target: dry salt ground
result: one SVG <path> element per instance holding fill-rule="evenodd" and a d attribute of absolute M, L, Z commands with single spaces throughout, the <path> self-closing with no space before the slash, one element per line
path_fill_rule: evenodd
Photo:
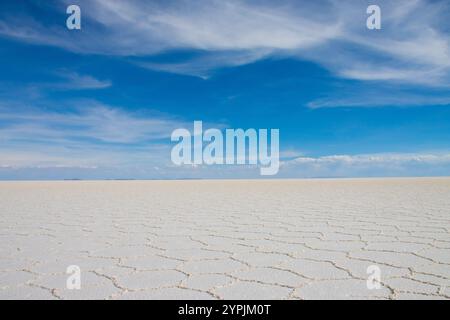
<path fill-rule="evenodd" d="M 120 181 L 0 182 L 0 299 L 450 299 L 450 178 L 423 179 L 389 179 L 217 181 Z M 66 273 L 68 266 L 79 266 L 81 289 L 67 289 L 67 279 L 72 276 Z M 379 267 L 380 289 L 368 289 L 369 266 Z"/>

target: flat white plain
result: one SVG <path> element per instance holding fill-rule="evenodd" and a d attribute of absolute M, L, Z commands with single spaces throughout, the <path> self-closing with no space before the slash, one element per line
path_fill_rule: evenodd
<path fill-rule="evenodd" d="M 220 181 L 108 181 L 0 182 L 0 298 L 7 299 L 313 299 L 450 299 L 450 178 L 408 178 L 403 179 L 232 180 Z M 66 268 L 72 265 L 79 266 L 81 271 L 81 290 L 66 289 Z M 382 288 L 370 291 L 366 286 L 367 268 L 372 265 L 380 266 Z"/>

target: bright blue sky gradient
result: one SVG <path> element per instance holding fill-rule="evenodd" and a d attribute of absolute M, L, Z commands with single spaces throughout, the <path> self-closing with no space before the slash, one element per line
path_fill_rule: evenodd
<path fill-rule="evenodd" d="M 395 176 L 450 175 L 450 3 L 446 1 L 319 1 L 313 4 L 309 1 L 260 2 L 252 1 L 92 1 L 71 1 L 82 8 L 82 31 L 69 31 L 65 27 L 67 1 L 1 1 L 0 7 L 0 179 L 20 179 L 209 178 L 258 177 L 258 169 L 246 167 L 174 167 L 170 161 L 170 134 L 174 128 L 186 127 L 191 130 L 193 120 L 202 120 L 208 127 L 229 128 L 279 128 L 282 165 L 278 178 L 312 177 Z M 370 31 L 365 27 L 366 7 L 374 2 L 382 8 L 382 30 Z"/>

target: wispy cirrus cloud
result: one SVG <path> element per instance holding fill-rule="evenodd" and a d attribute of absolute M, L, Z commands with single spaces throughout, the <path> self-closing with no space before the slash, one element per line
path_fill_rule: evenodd
<path fill-rule="evenodd" d="M 89 178 L 98 177 L 154 178 L 162 174 L 161 168 L 172 168 L 170 157 L 172 144 L 170 138 L 173 130 L 180 128 L 192 128 L 192 122 L 145 108 L 133 111 L 118 107 L 104 104 L 94 100 L 78 100 L 68 104 L 56 105 L 50 102 L 45 109 L 19 104 L 0 103 L 0 156 L 0 179 L 9 177 L 12 171 L 22 172 L 24 176 L 33 177 L 53 176 L 52 169 L 56 176 L 70 178 L 72 174 L 80 173 L 81 177 Z M 221 128 L 224 124 L 212 123 L 204 125 Z M 166 177 L 173 177 L 170 169 L 166 173 Z"/>
<path fill-rule="evenodd" d="M 231 51 L 208 53 L 210 52 L 202 52 L 189 59 L 178 62 L 166 63 L 158 63 L 146 61 L 141 61 L 137 60 L 136 64 L 147 69 L 197 77 L 204 79 L 208 79 L 213 71 L 220 68 L 234 67 L 244 65 L 271 56 L 271 50 L 251 50 L 249 51 Z"/>
<path fill-rule="evenodd" d="M 7 36 L 34 43 L 58 46 L 74 52 L 131 56 L 140 56 L 152 54 L 167 50 L 184 48 L 209 51 L 250 50 L 265 48 L 270 49 L 294 49 L 310 47 L 335 36 L 339 31 L 338 25 L 323 26 L 320 20 L 315 22 L 314 17 L 301 19 L 291 11 L 289 3 L 278 5 L 267 3 L 254 4 L 243 1 L 192 1 L 152 2 L 136 0 L 126 1 L 82 1 L 79 4 L 86 19 L 84 25 L 89 32 L 76 34 L 68 33 L 64 25 L 49 28 L 38 22 L 35 17 L 25 17 L 23 24 L 11 17 L 3 18 L 0 24 L 0 33 Z M 310 15 L 318 16 L 309 10 Z"/>
<path fill-rule="evenodd" d="M 76 72 L 70 71 L 63 71 L 56 74 L 66 81 L 51 84 L 47 84 L 47 87 L 54 89 L 69 90 L 90 90 L 103 89 L 108 88 L 112 86 L 112 82 L 108 80 L 101 80 L 94 77 L 90 75 L 86 75 L 80 74 Z"/>
<path fill-rule="evenodd" d="M 100 90 L 109 88 L 113 85 L 111 80 L 107 80 L 99 79 L 93 76 L 85 74 L 81 74 L 70 70 L 58 70 L 48 74 L 56 79 L 51 81 L 49 80 L 37 82 L 21 82 L 17 83 L 12 81 L 8 82 L 0 82 L 0 98 L 4 101 L 9 99 L 9 104 L 17 104 L 18 101 L 29 101 L 34 103 L 50 93 L 57 91 L 73 91 Z"/>
<path fill-rule="evenodd" d="M 94 101 L 81 101 L 74 103 L 78 106 L 65 109 L 65 111 L 44 111 L 40 109 L 22 107 L 24 112 L 17 112 L 17 108 L 11 109 L 6 107 L 0 108 L 0 121 L 3 125 L 0 129 L 0 134 L 3 140 L 13 140 L 44 141 L 50 144 L 56 140 L 77 141 L 81 139 L 89 139 L 96 142 L 127 144 L 134 143 L 134 144 L 168 138 L 174 129 L 184 125 L 182 121 L 158 114 L 136 112 L 126 111 L 120 108 L 110 106 Z"/>
<path fill-rule="evenodd" d="M 174 50 L 198 50 L 204 52 L 199 58 L 171 63 L 142 62 L 145 67 L 170 72 L 195 75 L 205 78 L 217 68 L 246 64 L 272 56 L 289 56 L 319 63 L 341 77 L 366 81 L 390 81 L 402 83 L 413 83 L 430 86 L 450 86 L 450 44 L 448 15 L 450 11 L 450 3 L 444 0 L 433 1 L 421 0 L 376 1 L 382 7 L 382 31 L 370 31 L 365 28 L 366 10 L 371 1 L 346 1 L 326 0 L 314 2 L 306 1 L 257 2 L 236 0 L 228 1 L 175 1 L 153 2 L 133 0 L 129 1 L 118 1 L 80 0 L 83 14 L 83 32 L 69 33 L 63 25 L 45 26 L 33 17 L 24 18 L 19 21 L 7 16 L 0 20 L 0 35 L 34 43 L 61 47 L 74 52 L 125 56 L 141 58 Z"/>
<path fill-rule="evenodd" d="M 0 105 L 0 179 L 69 179 L 73 178 L 94 179 L 119 178 L 149 178 L 162 177 L 159 167 L 167 165 L 170 161 L 170 152 L 169 137 L 173 129 L 185 125 L 183 121 L 164 115 L 147 111 L 127 111 L 123 109 L 106 105 L 93 101 L 77 101 L 74 105 L 66 105 L 62 108 L 35 108 L 17 104 L 13 108 L 7 103 Z"/>
<path fill-rule="evenodd" d="M 398 91 L 394 92 L 391 90 L 383 88 L 376 88 L 378 89 L 367 90 L 363 89 L 355 94 L 346 93 L 345 91 L 334 93 L 329 96 L 316 99 L 307 103 L 306 106 L 311 109 L 330 108 L 337 108 L 341 107 L 350 108 L 358 107 L 359 108 L 390 107 L 401 107 L 405 106 L 410 107 L 437 106 L 450 106 L 450 95 L 446 94 L 424 95 L 416 93 Z"/>

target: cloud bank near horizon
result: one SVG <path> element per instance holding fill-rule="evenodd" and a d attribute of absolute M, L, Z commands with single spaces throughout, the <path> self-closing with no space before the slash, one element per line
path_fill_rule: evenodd
<path fill-rule="evenodd" d="M 171 145 L 169 138 L 174 129 L 183 127 L 191 131 L 192 123 L 157 113 L 138 111 L 131 112 L 119 107 L 105 105 L 95 101 L 77 101 L 76 107 L 62 112 L 58 109 L 43 112 L 39 109 L 22 106 L 22 112 L 13 112 L 8 108 L 0 107 L 0 122 L 4 123 L 0 130 L 1 142 L 0 179 L 53 179 L 103 179 L 114 178 L 118 179 L 229 178 L 260 178 L 258 167 L 245 165 L 237 166 L 174 166 L 170 160 Z M 361 154 L 351 155 L 342 154 L 316 157 L 311 157 L 298 150 L 287 148 L 281 145 L 281 160 L 280 173 L 272 178 L 360 177 L 395 176 L 436 176 L 450 171 L 450 152 L 394 153 Z M 209 123 L 206 127 L 226 128 L 227 124 Z"/>
<path fill-rule="evenodd" d="M 36 154 L 29 152 L 10 154 L 10 158 L 15 165 L 11 166 L 0 163 L 0 180 L 81 179 L 91 180 L 100 179 L 253 179 L 263 178 L 265 179 L 328 178 L 385 177 L 424 177 L 443 176 L 441 172 L 450 172 L 450 153 L 399 154 L 339 155 L 314 158 L 302 157 L 282 162 L 279 174 L 272 177 L 261 177 L 257 166 L 242 165 L 238 166 L 186 166 L 176 167 L 171 164 L 151 157 L 148 152 L 144 162 L 144 152 L 139 157 L 125 158 L 119 153 L 109 150 L 102 153 L 96 152 L 94 157 L 90 153 L 85 160 L 67 161 L 68 157 L 55 158 L 50 155 Z M 31 156 L 40 158 L 42 165 L 20 165 L 20 160 Z M 147 150 L 155 153 L 168 152 L 167 148 L 162 145 L 160 149 Z M 101 165 L 92 165 L 86 164 L 93 160 Z M 138 171 L 135 166 L 137 162 L 140 166 Z M 59 149 L 57 154 L 61 155 Z"/>

